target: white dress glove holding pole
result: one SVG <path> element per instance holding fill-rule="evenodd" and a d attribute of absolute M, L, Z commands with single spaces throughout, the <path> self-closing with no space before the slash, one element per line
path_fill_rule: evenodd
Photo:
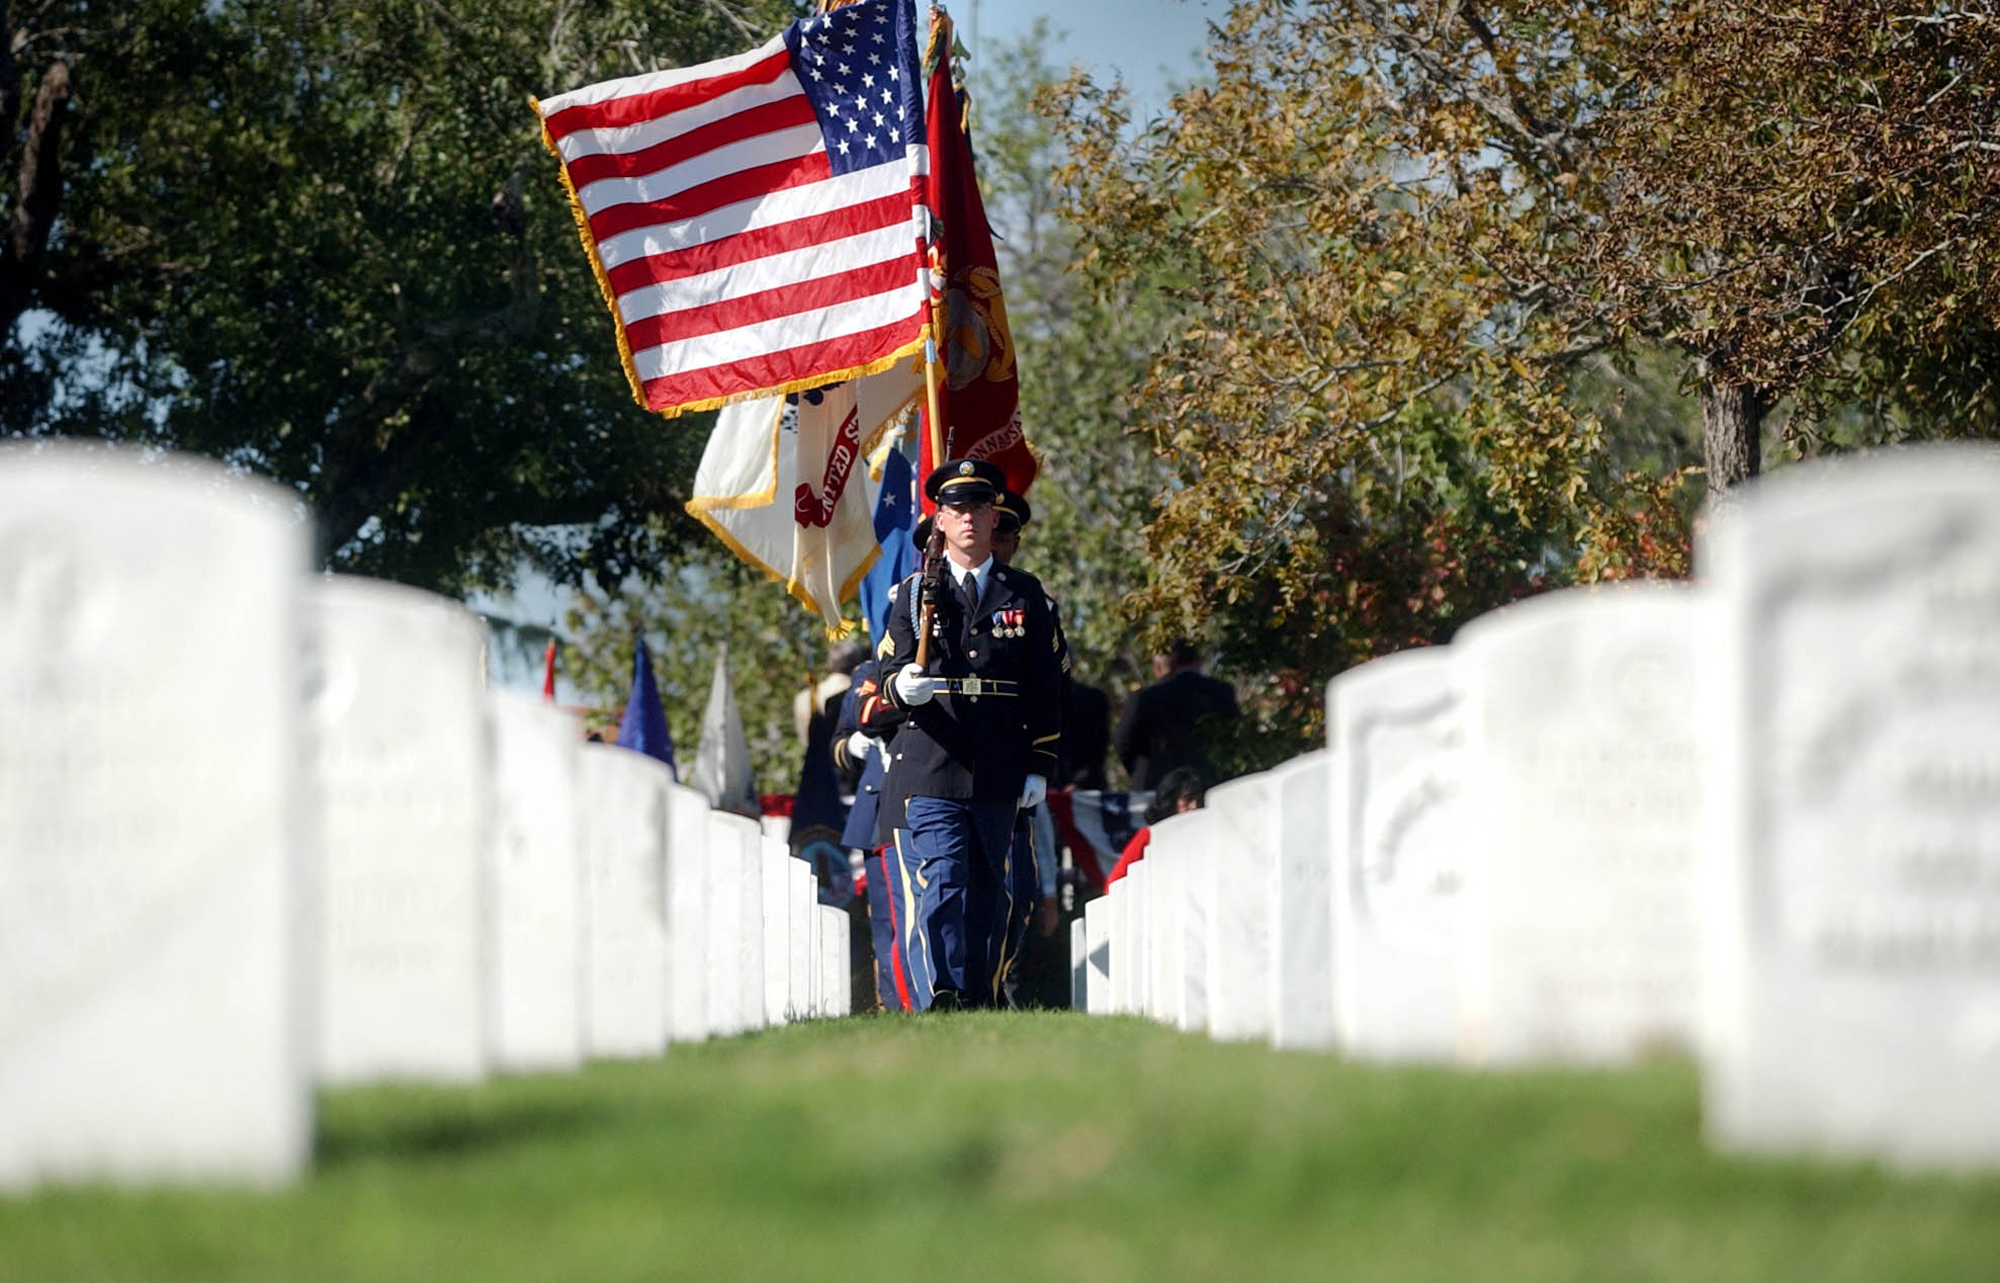
<path fill-rule="evenodd" d="M 1045 800 L 1047 793 L 1047 780 L 1043 776 L 1036 774 L 1028 774 L 1025 780 L 1019 805 L 1022 810 L 1031 809 L 1041 804 Z"/>
<path fill-rule="evenodd" d="M 907 707 L 929 703 L 934 697 L 934 678 L 912 664 L 899 670 L 893 680 L 898 701 Z"/>
<path fill-rule="evenodd" d="M 864 732 L 858 730 L 851 733 L 846 742 L 846 749 L 849 759 L 854 762 L 865 762 L 875 745 L 875 741 Z"/>

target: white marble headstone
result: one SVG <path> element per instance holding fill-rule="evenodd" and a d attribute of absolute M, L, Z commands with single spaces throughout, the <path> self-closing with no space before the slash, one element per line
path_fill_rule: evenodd
<path fill-rule="evenodd" d="M 1178 878 L 1179 923 L 1178 928 L 1179 954 L 1173 979 L 1179 989 L 1176 1001 L 1177 1026 L 1184 1032 L 1205 1033 L 1209 1026 L 1208 989 L 1209 962 L 1208 955 L 1215 862 L 1225 854 L 1217 849 L 1217 828 L 1213 817 L 1196 820 L 1184 831 L 1189 835 Z"/>
<path fill-rule="evenodd" d="M 490 981 L 492 1048 L 495 1067 L 517 1072 L 576 1068 L 584 1056 L 584 885 L 578 793 L 578 754 L 583 732 L 575 716 L 541 700 L 510 690 L 493 692 L 495 806 Z"/>
<path fill-rule="evenodd" d="M 746 1030 L 762 1029 L 767 1025 L 766 1002 L 764 928 L 764 844 L 768 837 L 760 830 L 754 835 L 745 836 L 736 850 L 740 883 L 737 940 L 739 955 L 737 972 L 740 988 L 739 1002 Z"/>
<path fill-rule="evenodd" d="M 850 1014 L 851 1007 L 849 954 L 850 942 L 850 920 L 845 910 L 832 906 L 821 905 L 816 908 L 820 923 L 820 958 L 822 1001 L 821 1016 L 834 1017 Z"/>
<path fill-rule="evenodd" d="M 682 784 L 667 785 L 668 824 L 667 871 L 669 928 L 670 1038 L 675 1043 L 703 1042 L 709 1035 L 707 969 L 709 925 L 708 884 L 709 804 L 699 792 Z"/>
<path fill-rule="evenodd" d="M 1084 918 L 1080 916 L 1071 920 L 1069 936 L 1070 949 L 1071 1009 L 1080 1012 L 1088 1011 L 1088 941 Z"/>
<path fill-rule="evenodd" d="M 1108 895 L 1087 902 L 1083 917 L 1087 954 L 1087 973 L 1084 984 L 1086 1009 L 1089 1015 L 1112 1015 L 1111 943 L 1109 938 L 1112 915 L 1112 901 Z"/>
<path fill-rule="evenodd" d="M 764 988 L 765 1022 L 774 1027 L 787 1023 L 791 999 L 790 984 L 790 926 L 792 883 L 790 864 L 801 863 L 791 856 L 788 844 L 767 834 L 761 838 L 760 869 L 763 881 L 763 894 L 761 903 L 763 959 L 761 975 Z"/>
<path fill-rule="evenodd" d="M 754 992 L 756 999 L 755 1025 L 763 1022 L 761 985 L 753 987 L 743 978 L 747 949 L 742 935 L 745 914 L 746 850 L 756 850 L 762 835 L 756 820 L 714 810 L 708 814 L 707 872 L 708 931 L 705 967 L 710 1034 L 717 1037 L 735 1036 L 754 1026 L 751 1014 L 745 1008 L 746 993 Z M 756 956 L 761 965 L 761 946 Z"/>
<path fill-rule="evenodd" d="M 2000 717 L 2000 455 L 1991 446 L 1939 446 L 1881 452 L 1833 465 L 1802 466 L 1768 477 L 1713 520 L 1697 562 L 1719 603 L 1722 632 L 1713 722 L 1718 817 L 1704 916 L 1715 925 L 1714 1049 L 1704 1080 L 1709 1134 L 1725 1147 L 1874 1157 L 1904 1167 L 2000 1165 Z"/>
<path fill-rule="evenodd" d="M 1151 1013 L 1151 893 L 1149 884 L 1152 876 L 1149 859 L 1130 865 L 1122 882 L 1128 889 L 1126 900 L 1126 923 L 1128 940 L 1125 953 L 1130 977 L 1123 1014 L 1146 1016 Z"/>
<path fill-rule="evenodd" d="M 810 1018 L 818 1019 L 826 1015 L 827 1001 L 823 963 L 824 951 L 823 946 L 824 922 L 815 890 L 815 898 L 808 916 L 808 930 L 810 971 L 807 1008 Z"/>
<path fill-rule="evenodd" d="M 488 943 L 493 807 L 488 701 L 483 670 L 484 626 L 461 604 L 402 586 L 338 576 L 313 584 L 315 663 L 307 706 L 318 749 L 314 762 L 321 814 L 319 1074 L 329 1084 L 393 1078 L 467 1081 L 480 1078 L 489 1063 Z"/>
<path fill-rule="evenodd" d="M 1132 946 L 1132 920 L 1131 905 L 1134 894 L 1128 874 L 1109 884 L 1105 898 L 1106 951 L 1109 991 L 1107 1015 L 1128 1015 L 1132 1009 L 1134 952 Z"/>
<path fill-rule="evenodd" d="M 669 767 L 646 755 L 614 745 L 586 744 L 580 748 L 579 774 L 587 897 L 587 1046 L 592 1056 L 630 1058 L 658 1055 L 668 1047 L 671 1001 L 667 869 Z"/>
<path fill-rule="evenodd" d="M 1475 1062 L 1520 1064 L 1541 1060 L 1613 1064 L 1659 1048 L 1694 1050 L 1699 1012 L 1698 924 L 1695 897 L 1704 778 L 1696 686 L 1704 670 L 1704 600 L 1684 585 L 1639 585 L 1565 591 L 1523 601 L 1473 621 L 1452 642 L 1465 711 L 1465 826 L 1481 840 L 1482 858 L 1466 875 L 1461 950 L 1460 1054 Z"/>
<path fill-rule="evenodd" d="M 306 844 L 300 770 L 301 603 L 306 531 L 287 494 L 184 461 L 142 464 L 123 454 L 0 447 L 0 1189 L 79 1179 L 283 1182 L 306 1162 L 311 1130 L 304 957 L 297 913 Z"/>
<path fill-rule="evenodd" d="M 1206 870 L 1210 910 L 1205 957 L 1208 1029 L 1212 1037 L 1227 1041 L 1267 1039 L 1271 1031 L 1272 902 L 1269 887 L 1277 860 L 1268 820 L 1276 804 L 1270 773 L 1261 773 L 1225 782 L 1208 791 L 1206 808 L 1177 818 L 1172 822 L 1196 825 L 1212 854 Z"/>
<path fill-rule="evenodd" d="M 788 959 L 788 1017 L 795 1020 L 808 1019 L 814 1015 L 812 986 L 815 972 L 814 925 L 817 906 L 817 883 L 813 870 L 803 860 L 790 859 L 787 867 L 789 932 L 787 937 Z"/>
<path fill-rule="evenodd" d="M 1369 662 L 1334 678 L 1327 693 L 1332 779 L 1328 825 L 1333 861 L 1335 1019 L 1341 1046 L 1349 1055 L 1370 1060 L 1450 1060 L 1457 1048 L 1460 897 L 1468 864 L 1479 856 L 1476 835 L 1467 835 L 1461 821 L 1461 699 L 1454 684 L 1448 647 L 1414 649 Z"/>
<path fill-rule="evenodd" d="M 1272 805 L 1266 818 L 1266 841 L 1274 857 L 1267 893 L 1271 898 L 1267 913 L 1272 932 L 1268 983 L 1272 1044 L 1280 1049 L 1328 1050 L 1334 1047 L 1332 923 L 1332 857 L 1327 825 L 1330 781 L 1328 756 L 1323 750 L 1288 761 L 1269 771 Z"/>
<path fill-rule="evenodd" d="M 1149 873 L 1146 882 L 1148 939 L 1147 1015 L 1157 1022 L 1179 1026 L 1183 993 L 1182 884 L 1194 843 L 1185 816 L 1175 816 L 1153 825 L 1144 863 Z"/>

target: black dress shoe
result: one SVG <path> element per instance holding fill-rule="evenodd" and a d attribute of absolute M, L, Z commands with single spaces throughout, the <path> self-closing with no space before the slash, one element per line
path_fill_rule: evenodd
<path fill-rule="evenodd" d="M 935 992 L 931 1003 L 930 1010 L 936 1012 L 960 1011 L 963 1007 L 960 995 L 956 990 L 942 989 Z"/>

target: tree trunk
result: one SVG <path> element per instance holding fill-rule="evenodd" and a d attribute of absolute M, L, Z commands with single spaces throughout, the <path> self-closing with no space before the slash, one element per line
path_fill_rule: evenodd
<path fill-rule="evenodd" d="M 1712 363 L 1704 363 L 1700 393 L 1704 428 L 1703 438 L 1708 488 L 1713 496 L 1757 475 L 1760 470 L 1762 424 L 1769 407 L 1759 389 L 1720 376 Z"/>
<path fill-rule="evenodd" d="M 0 336 L 8 332 L 16 318 L 30 305 L 33 297 L 32 279 L 61 204 L 62 176 L 59 158 L 60 141 L 71 98 L 71 81 L 66 62 L 53 62 L 42 77 L 22 145 L 13 215 L 0 243 Z M 10 128 L 17 89 L 10 66 L 7 90 Z"/>

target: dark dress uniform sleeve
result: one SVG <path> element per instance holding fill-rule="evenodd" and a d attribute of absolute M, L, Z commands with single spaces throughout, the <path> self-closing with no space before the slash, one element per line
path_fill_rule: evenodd
<path fill-rule="evenodd" d="M 1050 781 L 1057 779 L 1061 731 L 1062 685 L 1067 649 L 1053 603 L 1037 586 L 1031 595 L 1025 698 L 1029 701 L 1026 713 L 1030 742 L 1029 772 Z"/>
<path fill-rule="evenodd" d="M 859 728 L 878 738 L 889 739 L 908 718 L 908 710 L 894 697 L 892 678 L 915 660 L 916 632 L 914 616 L 919 575 L 913 574 L 896 585 L 887 624 L 886 656 L 877 663 L 877 688 L 861 701 L 857 711 Z"/>

